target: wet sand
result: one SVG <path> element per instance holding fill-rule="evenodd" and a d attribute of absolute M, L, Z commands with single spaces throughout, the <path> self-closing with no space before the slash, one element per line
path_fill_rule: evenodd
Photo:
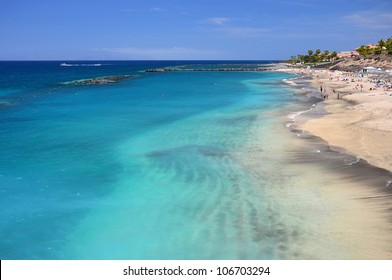
<path fill-rule="evenodd" d="M 349 81 L 342 81 L 346 75 L 342 72 L 334 73 L 329 73 L 325 71 L 312 74 L 312 84 L 316 87 L 322 86 L 327 89 L 329 97 L 325 102 L 325 109 L 329 114 L 322 118 L 310 120 L 302 126 L 303 129 L 326 140 L 329 144 L 337 149 L 344 149 L 344 151 L 367 161 L 373 165 L 392 171 L 392 99 L 389 92 L 381 88 L 375 89 L 374 83 L 367 78 L 351 79 L 349 76 Z M 340 99 L 337 99 L 338 92 Z M 336 93 L 332 92 L 334 88 Z"/>
<path fill-rule="evenodd" d="M 323 102 L 319 104 L 326 111 L 325 115 L 321 117 L 308 119 L 300 128 L 325 140 L 335 150 L 353 155 L 366 161 L 375 166 L 383 168 L 392 172 L 392 91 L 382 87 L 376 87 L 375 82 L 378 77 L 366 76 L 363 77 L 357 74 L 348 72 L 321 70 L 289 69 L 283 69 L 282 71 L 300 74 L 308 79 L 313 87 L 313 91 L 319 93 L 319 97 L 328 96 Z"/>
<path fill-rule="evenodd" d="M 285 149 L 286 161 L 284 168 L 297 171 L 302 176 L 292 175 L 298 177 L 288 189 L 281 190 L 279 206 L 296 218 L 306 219 L 309 225 L 307 240 L 302 240 L 302 254 L 290 258 L 321 259 L 392 259 L 392 238 L 390 234 L 392 227 L 392 179 L 390 153 L 391 149 L 387 146 L 392 133 L 389 129 L 388 122 L 383 122 L 383 118 L 387 118 L 390 104 L 388 95 L 375 96 L 347 91 L 346 84 L 329 83 L 329 77 L 325 78 L 318 73 L 312 75 L 305 75 L 303 80 L 294 80 L 298 89 L 310 82 L 313 87 L 309 89 L 314 96 L 318 96 L 320 83 L 332 92 L 332 87 L 340 92 L 339 99 L 331 93 L 328 99 L 317 104 L 309 103 L 306 112 L 302 114 L 290 114 L 286 120 L 287 133 L 291 133 L 290 142 Z M 368 147 L 372 143 L 372 147 Z"/>

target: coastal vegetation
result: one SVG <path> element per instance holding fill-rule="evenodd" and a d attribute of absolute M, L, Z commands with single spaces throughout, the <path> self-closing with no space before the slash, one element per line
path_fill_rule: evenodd
<path fill-rule="evenodd" d="M 314 50 L 316 51 L 310 50 L 309 49 L 306 55 L 300 54 L 296 56 L 291 56 L 290 62 L 294 64 L 297 63 L 306 64 L 310 63 L 314 63 L 327 62 L 335 60 L 337 56 L 337 52 L 335 51 L 330 52 L 329 50 L 324 50 L 323 52 L 319 49 Z"/>
<path fill-rule="evenodd" d="M 338 53 L 336 51 L 330 52 L 326 49 L 323 53 L 320 49 L 314 50 L 308 50 L 306 54 L 299 54 L 296 56 L 292 56 L 288 62 L 294 64 L 298 63 L 303 64 L 315 64 L 323 62 L 329 62 L 338 60 L 340 58 Z M 382 39 L 378 41 L 376 45 L 368 44 L 370 45 L 362 45 L 354 50 L 359 54 L 360 57 L 367 57 L 375 55 L 392 55 L 392 36 L 386 40 Z"/>
<path fill-rule="evenodd" d="M 362 45 L 356 49 L 360 55 L 364 56 L 371 55 L 390 54 L 392 54 L 392 37 L 391 37 L 386 40 L 382 39 L 378 41 L 377 45 L 366 45 L 368 46 Z"/>

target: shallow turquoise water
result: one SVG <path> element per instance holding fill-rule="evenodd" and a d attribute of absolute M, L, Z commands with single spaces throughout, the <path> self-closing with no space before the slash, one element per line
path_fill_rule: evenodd
<path fill-rule="evenodd" d="M 141 73 L 137 71 L 149 68 L 153 63 L 95 67 L 71 67 L 65 70 L 56 63 L 40 63 L 28 63 L 29 70 L 36 69 L 31 78 L 23 65 L 3 65 L 3 80 L 8 82 L 0 91 L 2 106 L 0 110 L 0 154 L 1 228 L 0 255 L 1 259 L 268 259 L 283 258 L 279 253 L 280 237 L 276 234 L 275 221 L 270 220 L 271 202 L 264 189 L 283 185 L 280 172 L 257 174 L 245 163 L 249 149 L 262 135 L 265 140 L 257 143 L 260 151 L 272 149 L 271 140 L 289 105 L 296 100 L 292 90 L 282 85 L 281 80 L 292 76 L 280 73 L 224 72 L 201 73 L 197 72 Z M 139 74 L 137 78 L 126 80 L 116 84 L 96 86 L 64 86 L 63 82 L 84 78 L 120 74 Z M 262 163 L 265 172 L 279 164 L 280 157 L 268 156 Z"/>

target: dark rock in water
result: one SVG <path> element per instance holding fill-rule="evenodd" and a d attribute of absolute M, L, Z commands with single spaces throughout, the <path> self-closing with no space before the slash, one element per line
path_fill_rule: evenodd
<path fill-rule="evenodd" d="M 177 156 L 181 155 L 183 157 L 188 155 L 193 156 L 196 154 L 204 156 L 215 157 L 222 157 L 226 155 L 226 152 L 222 149 L 217 147 L 200 145 L 186 145 L 188 146 L 184 146 L 176 148 L 165 150 L 161 150 L 153 151 L 147 154 L 148 157 L 157 157 L 155 158 L 170 156 L 174 155 Z"/>
<path fill-rule="evenodd" d="M 148 69 L 144 71 L 146 72 L 163 72 L 170 71 L 170 69 L 168 68 L 158 68 L 154 69 Z"/>
<path fill-rule="evenodd" d="M 246 123 L 255 121 L 257 119 L 257 115 L 248 115 L 246 116 L 241 116 L 228 118 L 224 118 L 218 119 L 218 122 L 223 125 L 227 125 L 230 126 L 235 125 L 241 123 Z"/>
<path fill-rule="evenodd" d="M 98 77 L 96 78 L 86 79 L 67 82 L 64 84 L 79 85 L 99 85 L 115 83 L 119 82 L 125 79 L 132 78 L 136 77 L 137 76 L 127 75 L 122 75 L 120 76 Z"/>
<path fill-rule="evenodd" d="M 0 107 L 7 107 L 12 105 L 10 102 L 6 101 L 0 101 Z"/>

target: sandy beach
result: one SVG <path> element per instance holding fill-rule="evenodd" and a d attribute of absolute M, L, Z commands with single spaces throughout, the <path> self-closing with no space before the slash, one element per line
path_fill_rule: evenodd
<path fill-rule="evenodd" d="M 320 93 L 320 97 L 324 98 L 325 110 L 329 113 L 321 118 L 308 120 L 300 128 L 327 141 L 331 148 L 340 151 L 356 156 L 375 166 L 392 171 L 392 101 L 391 90 L 381 84 L 377 87 L 377 77 L 364 75 L 363 77 L 355 73 L 338 71 L 320 70 L 307 70 L 291 69 L 287 71 L 304 74 L 312 76 L 311 83 Z"/>
<path fill-rule="evenodd" d="M 333 171 L 341 177 L 336 179 L 334 186 L 321 191 L 323 198 L 333 201 L 337 207 L 342 207 L 341 211 L 335 214 L 330 213 L 332 218 L 326 231 L 333 235 L 333 242 L 337 242 L 352 255 L 348 258 L 383 259 L 391 259 L 392 255 L 389 235 L 391 228 L 390 217 L 392 178 L 391 174 L 392 168 L 392 98 L 390 88 L 384 87 L 389 81 L 376 85 L 377 79 L 373 76 L 363 76 L 353 72 L 289 68 L 281 71 L 299 74 L 310 82 L 314 92 L 318 93 L 323 100 L 308 111 L 295 119 L 295 131 L 298 131 L 298 139 L 312 137 L 325 141 L 326 147 L 343 155 L 352 155 L 354 160 L 346 165 L 356 167 L 350 170 L 343 167 L 339 167 L 339 163 L 324 166 L 324 172 Z M 318 108 L 321 114 L 308 113 Z M 312 145 L 312 142 L 305 141 L 305 145 Z M 314 177 L 319 178 L 316 173 Z"/>

